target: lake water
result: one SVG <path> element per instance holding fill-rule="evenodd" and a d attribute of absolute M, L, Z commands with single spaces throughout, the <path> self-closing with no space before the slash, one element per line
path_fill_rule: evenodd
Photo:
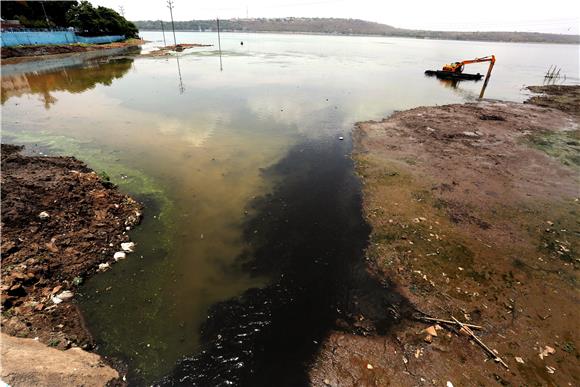
<path fill-rule="evenodd" d="M 437 69 L 447 62 L 494 54 L 498 57 L 485 97 L 522 102 L 528 95 L 523 86 L 541 84 L 549 66 L 559 66 L 567 84 L 579 84 L 579 46 L 560 45 L 439 41 L 394 38 L 222 33 L 222 71 L 217 48 L 217 35 L 212 33 L 177 32 L 178 42 L 215 44 L 211 47 L 189 49 L 174 57 L 150 58 L 117 52 L 113 58 L 92 53 L 71 58 L 2 67 L 2 140 L 28 145 L 28 152 L 75 155 L 147 204 L 143 224 L 129 234 L 138 245 L 136 252 L 107 272 L 91 278 L 81 289 L 80 303 L 102 352 L 128 361 L 132 383 L 145 384 L 170 374 L 164 383 L 250 381 L 267 386 L 272 373 L 294 375 L 293 383 L 302 384 L 300 369 L 316 351 L 317 344 L 331 326 L 344 294 L 337 290 L 344 276 L 353 276 L 351 290 L 362 284 L 357 269 L 368 233 L 360 212 L 360 188 L 352 172 L 350 132 L 357 121 L 381 119 L 394 111 L 418 106 L 476 101 L 482 82 L 463 82 L 455 85 L 423 76 L 425 69 Z M 161 32 L 143 32 L 145 53 L 162 44 Z M 486 64 L 469 65 L 465 71 L 486 73 Z"/>

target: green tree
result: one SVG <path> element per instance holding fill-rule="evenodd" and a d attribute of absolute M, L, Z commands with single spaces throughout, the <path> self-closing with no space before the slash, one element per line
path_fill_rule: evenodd
<path fill-rule="evenodd" d="M 65 16 L 69 9 L 77 5 L 77 1 L 0 1 L 0 8 L 3 20 L 19 20 L 22 25 L 26 27 L 36 28 L 59 27 L 68 27 L 68 23 Z"/>
<path fill-rule="evenodd" d="M 127 20 L 117 12 L 109 8 L 100 6 L 95 9 L 88 1 L 84 0 L 69 9 L 66 15 L 67 20 L 69 25 L 76 28 L 79 33 L 90 36 L 109 35 L 125 35 L 126 38 L 134 38 L 138 36 L 138 29 L 133 23 Z"/>

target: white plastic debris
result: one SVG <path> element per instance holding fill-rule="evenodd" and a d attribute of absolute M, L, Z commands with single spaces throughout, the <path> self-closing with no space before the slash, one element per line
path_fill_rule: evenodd
<path fill-rule="evenodd" d="M 110 269 L 110 267 L 109 263 L 102 263 L 98 265 L 98 270 L 103 271 L 107 270 L 109 267 Z"/>
<path fill-rule="evenodd" d="M 48 219 L 50 216 L 47 211 L 43 211 L 39 213 L 38 217 L 42 220 Z"/>
<path fill-rule="evenodd" d="M 524 364 L 524 360 L 520 357 L 515 357 L 515 360 L 519 363 Z"/>
<path fill-rule="evenodd" d="M 113 257 L 115 261 L 116 261 L 127 258 L 126 257 L 126 253 L 122 251 L 118 251 L 120 252 L 115 252 L 114 256 Z"/>
<path fill-rule="evenodd" d="M 73 298 L 74 294 L 74 293 L 68 290 L 65 290 L 57 295 L 56 297 L 60 299 L 62 301 L 67 301 Z"/>
<path fill-rule="evenodd" d="M 134 252 L 135 244 L 134 242 L 123 242 L 125 243 L 121 243 L 121 249 L 126 252 Z"/>
<path fill-rule="evenodd" d="M 446 386 L 447 387 L 454 387 L 451 381 L 447 381 Z"/>
<path fill-rule="evenodd" d="M 63 300 L 56 296 L 52 296 L 51 299 L 51 301 L 55 304 L 60 304 Z"/>
<path fill-rule="evenodd" d="M 344 137 L 343 136 L 339 136 L 339 140 L 344 140 Z"/>

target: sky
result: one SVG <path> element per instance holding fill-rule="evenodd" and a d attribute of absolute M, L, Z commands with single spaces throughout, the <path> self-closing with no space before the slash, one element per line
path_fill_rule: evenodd
<path fill-rule="evenodd" d="M 293 0 L 216 0 L 205 1 L 185 0 L 174 0 L 174 20 L 245 18 L 270 17 L 321 17 L 354 18 L 377 22 L 401 28 L 439 30 L 478 31 L 528 31 L 573 34 L 580 34 L 580 0 L 503 0 L 461 1 L 457 2 L 437 0 Z M 122 5 L 126 17 L 130 20 L 169 20 L 169 11 L 167 7 L 167 0 L 90 0 L 95 5 L 102 5 L 119 10 Z M 442 5 L 455 3 L 459 6 Z"/>

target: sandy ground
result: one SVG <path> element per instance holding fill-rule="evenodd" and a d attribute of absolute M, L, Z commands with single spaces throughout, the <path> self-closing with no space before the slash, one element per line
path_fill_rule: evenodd
<path fill-rule="evenodd" d="M 74 300 L 76 289 L 87 278 L 100 270 L 107 270 L 115 261 L 114 254 L 123 250 L 121 243 L 129 242 L 127 231 L 140 222 L 142 206 L 129 197 L 120 193 L 111 183 L 91 170 L 83 163 L 71 157 L 22 156 L 19 147 L 2 144 L 1 166 L 2 214 L 2 265 L 1 270 L 2 332 L 17 337 L 37 338 L 42 344 L 61 349 L 75 347 L 92 348 L 93 342 Z M 12 369 L 16 366 L 3 356 L 3 366 Z"/>
<path fill-rule="evenodd" d="M 411 303 L 418 312 L 406 316 L 385 335 L 334 332 L 326 340 L 310 373 L 312 384 L 318 386 L 386 386 L 390 385 L 479 386 L 489 385 L 570 386 L 580 385 L 579 340 L 578 275 L 580 232 L 579 216 L 580 174 L 579 87 L 550 86 L 533 90 L 547 94 L 533 98 L 527 104 L 491 102 L 418 108 L 396 113 L 384 121 L 359 123 L 355 131 L 355 163 L 363 183 L 365 217 L 373 229 L 366 254 L 374 275 L 393 284 Z M 424 315 L 445 319 L 455 318 L 485 328 L 474 332 L 509 365 L 507 369 L 487 355 L 483 349 L 450 325 L 437 326 L 417 320 Z M 396 312 L 398 305 L 385 306 Z"/>

